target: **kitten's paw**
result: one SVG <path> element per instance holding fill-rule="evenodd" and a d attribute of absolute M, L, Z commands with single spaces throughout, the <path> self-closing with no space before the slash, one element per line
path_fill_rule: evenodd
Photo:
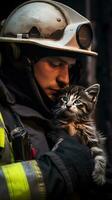
<path fill-rule="evenodd" d="M 95 167 L 93 173 L 92 172 L 93 179 L 98 185 L 102 185 L 105 184 L 106 180 L 106 175 L 105 177 L 106 171 L 106 157 L 101 155 L 97 155 L 95 158 Z"/>
<path fill-rule="evenodd" d="M 92 174 L 93 179 L 96 184 L 101 185 L 105 184 L 106 181 L 105 174 L 100 172 L 101 171 L 98 171 L 94 170 Z"/>

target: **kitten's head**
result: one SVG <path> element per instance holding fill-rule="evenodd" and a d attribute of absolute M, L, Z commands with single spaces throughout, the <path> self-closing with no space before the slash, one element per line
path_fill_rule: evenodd
<path fill-rule="evenodd" d="M 87 88 L 85 88 L 81 86 L 71 86 L 61 90 L 59 93 L 57 98 L 56 99 L 55 105 L 53 109 L 53 112 L 56 118 L 63 119 L 64 121 L 64 119 L 80 121 L 90 116 L 90 115 L 93 111 L 96 103 L 97 103 L 98 95 L 100 90 L 100 86 L 99 84 L 95 84 Z"/>

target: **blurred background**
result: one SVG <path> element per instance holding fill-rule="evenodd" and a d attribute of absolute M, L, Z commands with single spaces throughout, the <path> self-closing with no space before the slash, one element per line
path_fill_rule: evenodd
<path fill-rule="evenodd" d="M 88 73 L 88 81 L 90 84 L 94 82 L 98 82 L 101 86 L 101 88 L 99 100 L 97 107 L 96 118 L 98 128 L 107 136 L 107 149 L 110 159 L 112 159 L 112 106 L 112 52 L 112 0 L 107 0 L 109 1 L 103 0 L 57 0 L 60 2 L 64 3 L 77 11 L 81 14 L 88 18 L 92 22 L 93 26 L 94 34 L 93 49 L 98 52 L 98 56 L 97 58 L 93 58 L 89 57 L 86 59 L 86 66 Z M 0 20 L 2 20 L 7 17 L 12 10 L 21 3 L 26 2 L 22 0 L 12 0 L 8 3 L 8 5 L 6 0 L 2 1 L 2 6 L 0 6 Z"/>

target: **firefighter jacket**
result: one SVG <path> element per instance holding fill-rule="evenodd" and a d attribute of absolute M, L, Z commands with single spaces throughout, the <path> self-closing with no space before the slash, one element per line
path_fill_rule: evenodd
<path fill-rule="evenodd" d="M 8 98 L 4 98 L 4 93 L 2 96 L 2 92 L 4 91 L 3 85 L 1 84 L 1 100 L 0 127 L 0 200 L 16 200 L 20 199 L 25 200 L 54 199 L 62 199 L 71 200 L 75 195 L 75 199 L 79 199 L 78 191 L 81 189 L 82 192 L 86 185 L 86 193 L 91 181 L 91 175 L 93 167 L 93 162 L 89 150 L 78 142 L 76 138 L 72 139 L 66 134 L 63 133 L 63 139 L 57 143 L 52 145 L 56 146 L 55 150 L 52 150 L 49 139 L 47 139 L 47 135 L 50 129 L 49 126 L 49 121 L 46 119 L 35 110 L 30 107 L 24 105 L 16 104 L 18 103 L 11 104 L 11 112 L 9 106 L 9 102 L 6 102 L 6 99 L 12 100 L 9 92 L 4 92 L 6 97 Z M 11 131 L 16 129 L 16 119 L 14 113 L 16 113 L 29 136 L 31 144 L 31 150 L 29 160 L 24 158 L 19 160 L 15 159 L 15 153 L 10 139 L 10 135 Z M 17 154 L 19 151 L 19 143 L 16 143 Z M 13 109 L 13 114 L 11 113 Z"/>

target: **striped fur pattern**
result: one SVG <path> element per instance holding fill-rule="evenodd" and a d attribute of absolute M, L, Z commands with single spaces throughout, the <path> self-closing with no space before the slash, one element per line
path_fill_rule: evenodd
<path fill-rule="evenodd" d="M 94 180 L 97 184 L 101 185 L 105 183 L 106 159 L 106 154 L 104 148 L 105 139 L 103 136 L 96 128 L 94 117 L 95 106 L 97 102 L 98 96 L 100 90 L 100 86 L 99 84 L 95 84 L 87 88 L 85 88 L 81 86 L 72 86 L 61 90 L 56 99 L 56 103 L 53 109 L 53 111 L 55 118 L 54 122 L 56 127 L 63 128 L 67 130 L 69 135 L 73 136 L 77 134 L 78 135 L 81 142 L 89 146 L 90 150 L 95 162 L 95 165 L 94 170 L 92 174 Z"/>

